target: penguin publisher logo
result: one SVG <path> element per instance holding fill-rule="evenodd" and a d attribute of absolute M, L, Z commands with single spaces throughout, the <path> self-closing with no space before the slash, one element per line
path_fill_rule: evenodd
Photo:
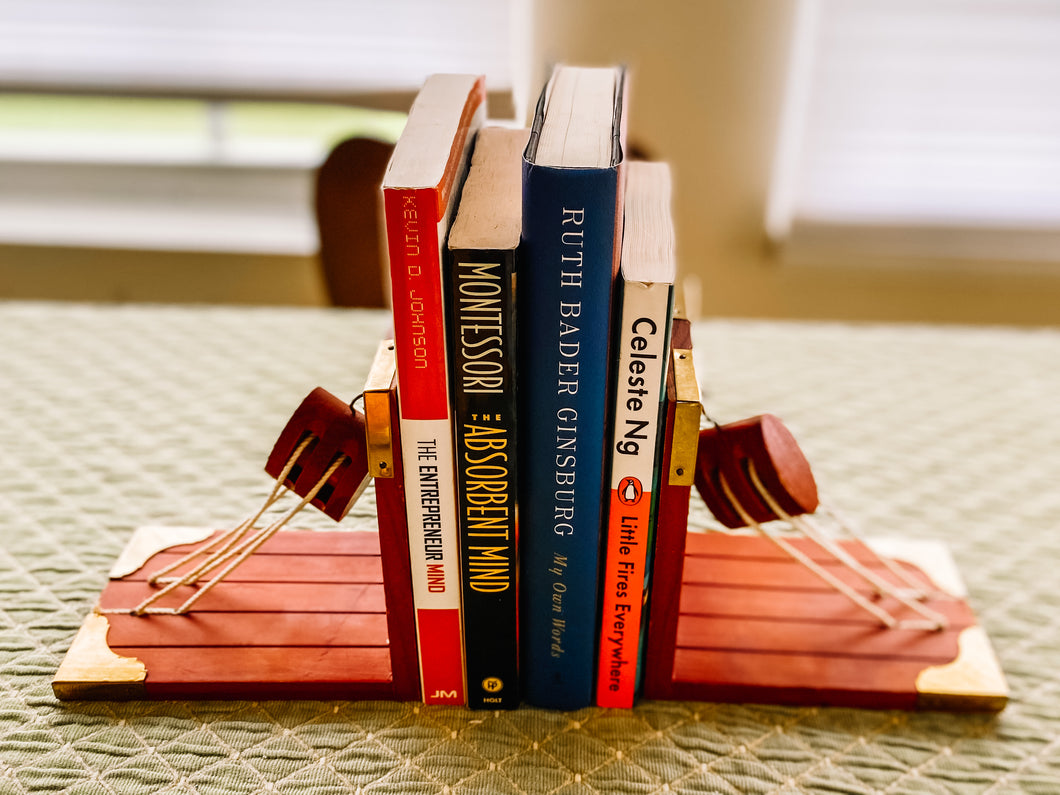
<path fill-rule="evenodd" d="M 632 506 L 640 502 L 643 495 L 643 490 L 642 485 L 638 478 L 631 476 L 627 476 L 621 480 L 616 491 L 619 500 L 623 505 Z"/>

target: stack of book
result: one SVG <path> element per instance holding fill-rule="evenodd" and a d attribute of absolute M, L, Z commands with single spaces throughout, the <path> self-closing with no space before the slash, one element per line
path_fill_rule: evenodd
<path fill-rule="evenodd" d="M 531 130 L 487 126 L 484 81 L 477 76 L 435 75 L 427 81 L 414 104 L 382 184 L 391 274 L 401 459 L 423 701 L 495 709 L 530 704 L 570 710 L 588 705 L 631 706 L 638 687 L 656 512 L 668 479 L 659 475 L 667 447 L 667 378 L 670 367 L 675 275 L 669 167 L 662 163 L 623 162 L 626 79 L 624 69 L 558 66 L 541 94 Z"/>

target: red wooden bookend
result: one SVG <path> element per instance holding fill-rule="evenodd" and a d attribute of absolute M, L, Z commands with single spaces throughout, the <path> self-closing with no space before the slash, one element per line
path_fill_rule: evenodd
<path fill-rule="evenodd" d="M 728 528 L 741 528 L 747 525 L 726 494 L 724 485 L 728 486 L 736 500 L 755 521 L 766 522 L 781 518 L 763 500 L 751 477 L 750 464 L 769 494 L 791 516 L 814 512 L 818 506 L 817 488 L 810 466 L 791 433 L 776 416 L 765 414 L 721 426 L 717 425 L 700 430 L 696 466 L 695 485 L 714 516 Z"/>
<path fill-rule="evenodd" d="M 379 532 L 283 531 L 269 537 L 250 556 L 198 600 L 192 613 L 170 614 L 200 589 L 199 582 L 182 584 L 166 594 L 150 578 L 163 569 L 176 579 L 200 561 L 190 555 L 221 548 L 223 536 L 206 528 L 146 527 L 138 529 L 117 562 L 93 612 L 86 619 L 54 679 L 53 690 L 60 699 L 223 698 L 319 698 L 416 700 L 421 697 L 401 463 L 397 395 L 391 347 L 390 361 L 375 367 L 365 390 L 366 418 L 320 388 L 302 402 L 276 443 L 265 469 L 275 478 L 290 469 L 285 482 L 303 497 L 317 484 L 339 455 L 351 459 L 328 480 L 332 492 L 312 502 L 337 520 L 346 512 L 366 471 L 366 428 L 385 429 L 394 446 L 386 450 L 388 475 L 376 479 Z M 131 608 L 160 593 L 155 614 L 134 614 Z M 293 467 L 289 459 L 305 444 Z"/>
<path fill-rule="evenodd" d="M 899 594 L 911 578 L 923 585 L 923 603 L 879 594 L 878 605 L 896 619 L 890 629 L 786 549 L 788 545 L 865 599 L 873 595 L 869 581 L 831 550 L 809 537 L 788 536 L 783 549 L 772 537 L 687 532 L 689 488 L 671 480 L 660 489 L 654 577 L 643 692 L 647 698 L 734 701 L 904 709 L 925 708 L 999 710 L 1005 706 L 1008 688 L 985 633 L 977 624 L 944 547 L 924 541 L 907 543 L 901 555 L 916 561 L 886 560 L 867 543 L 853 539 L 834 542 L 843 553 Z M 700 431 L 696 453 L 695 484 L 715 517 L 731 529 L 781 519 L 762 495 L 791 518 L 818 510 L 818 493 L 809 465 L 791 434 L 776 417 L 765 415 Z M 924 629 L 924 609 L 943 618 L 935 628 Z"/>
<path fill-rule="evenodd" d="M 313 505 L 338 522 L 344 517 L 365 483 L 368 475 L 368 465 L 364 415 L 324 389 L 317 386 L 302 402 L 281 433 L 266 463 L 265 470 L 271 477 L 278 479 L 290 459 L 304 442 L 308 442 L 283 484 L 304 498 L 341 455 L 345 459 L 312 501 Z"/>

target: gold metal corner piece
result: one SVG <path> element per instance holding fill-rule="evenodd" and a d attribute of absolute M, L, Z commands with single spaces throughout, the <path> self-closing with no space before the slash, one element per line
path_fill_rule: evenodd
<path fill-rule="evenodd" d="M 397 419 L 391 417 L 390 391 L 396 368 L 396 356 L 394 340 L 383 340 L 379 345 L 364 388 L 364 396 L 368 466 L 368 474 L 372 477 L 393 478 L 395 473 L 392 427 L 392 422 Z"/>
<path fill-rule="evenodd" d="M 87 616 L 54 678 L 52 684 L 54 694 L 61 700 L 120 699 L 135 699 L 144 697 L 144 684 L 147 674 L 146 666 L 138 659 L 120 656 L 114 653 L 107 644 L 109 623 L 106 617 L 96 612 Z"/>
<path fill-rule="evenodd" d="M 675 408 L 670 470 L 668 476 L 670 485 L 693 485 L 699 434 L 700 420 L 702 414 L 700 389 L 696 377 L 692 353 L 690 349 L 675 349 L 673 351 L 673 362 L 677 402 Z"/>
<path fill-rule="evenodd" d="M 917 676 L 918 708 L 925 709 L 1000 711 L 1007 705 L 1009 692 L 1002 670 L 985 631 L 979 625 L 962 630 L 958 640 L 959 648 L 957 659 L 948 664 L 926 668 Z"/>
<path fill-rule="evenodd" d="M 110 579 L 119 579 L 138 571 L 155 555 L 173 546 L 203 542 L 217 530 L 211 527 L 147 525 L 136 528 L 130 540 L 122 550 L 112 566 L 109 575 Z"/>

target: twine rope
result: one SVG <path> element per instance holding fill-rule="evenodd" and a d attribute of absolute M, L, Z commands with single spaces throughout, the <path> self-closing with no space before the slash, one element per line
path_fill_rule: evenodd
<path fill-rule="evenodd" d="M 290 522 L 306 505 L 310 504 L 334 473 L 350 460 L 347 455 L 337 455 L 322 476 L 298 503 L 277 520 L 244 539 L 248 530 L 252 530 L 262 515 L 290 490 L 284 483 L 300 457 L 316 437 L 308 435 L 292 453 L 261 508 L 218 538 L 212 539 L 174 562 L 152 573 L 148 581 L 152 584 L 165 583 L 165 586 L 131 609 L 107 609 L 98 611 L 105 614 L 159 615 L 180 615 L 188 613 L 193 605 L 227 577 L 270 538 Z M 150 606 L 182 586 L 196 584 L 205 574 L 223 565 L 225 567 L 177 608 L 161 608 Z M 164 575 L 203 555 L 208 556 L 190 571 L 179 577 L 162 579 Z"/>
<path fill-rule="evenodd" d="M 759 495 L 773 512 L 810 538 L 873 586 L 876 594 L 889 596 L 919 614 L 930 623 L 930 629 L 937 630 L 944 629 L 948 623 L 947 618 L 906 595 L 902 589 L 897 589 L 863 565 L 838 544 L 807 517 L 792 516 L 783 509 L 761 482 L 753 462 L 748 460 L 748 474 Z M 900 626 L 908 628 L 916 622 L 898 622 Z M 917 595 L 921 593 L 917 588 Z"/>
<path fill-rule="evenodd" d="M 931 593 L 940 593 L 937 588 L 933 587 L 929 590 L 925 588 L 925 584 L 913 578 L 910 572 L 900 566 L 890 557 L 875 553 L 855 524 L 843 513 L 833 506 L 821 504 L 821 511 L 831 517 L 843 532 L 860 543 L 874 553 L 879 561 L 896 577 L 904 583 L 916 599 L 923 600 L 927 599 Z"/>
<path fill-rule="evenodd" d="M 262 515 L 282 497 L 286 489 L 284 483 L 301 455 L 316 437 L 308 434 L 294 450 L 278 476 L 271 491 L 259 509 L 221 536 L 190 552 L 178 560 L 152 573 L 148 581 L 152 586 L 161 582 L 168 585 L 157 597 L 158 599 L 181 585 L 191 584 L 235 553 L 231 551 L 233 546 L 240 541 L 247 530 L 252 528 Z M 187 564 L 201 555 L 209 556 L 197 566 L 177 579 L 163 579 L 164 575 Z M 221 545 L 220 549 L 214 550 L 217 544 Z"/>
<path fill-rule="evenodd" d="M 853 588 L 838 578 L 785 539 L 769 532 L 763 525 L 753 518 L 736 497 L 723 473 L 718 472 L 719 482 L 727 498 L 746 525 L 750 526 L 761 536 L 769 540 L 790 556 L 856 605 L 872 615 L 887 628 L 896 628 L 900 622 L 890 613 L 867 599 Z"/>

